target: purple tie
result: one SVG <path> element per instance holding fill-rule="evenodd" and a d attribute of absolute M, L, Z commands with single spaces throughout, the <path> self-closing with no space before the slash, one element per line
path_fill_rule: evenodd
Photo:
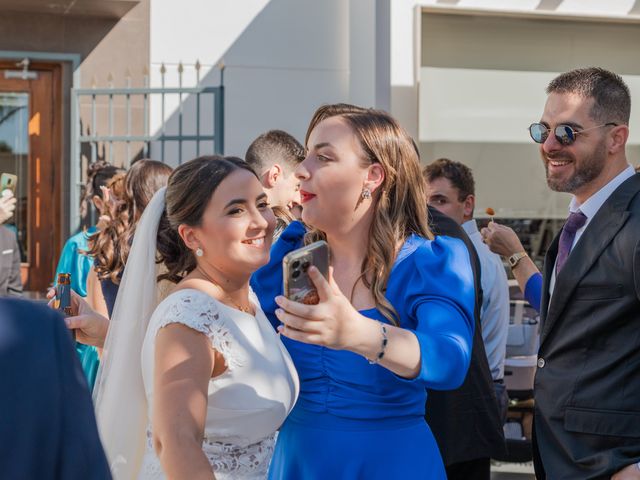
<path fill-rule="evenodd" d="M 578 211 L 570 214 L 562 230 L 559 241 L 559 247 L 556 264 L 556 276 L 560 273 L 567 260 L 573 244 L 577 230 L 583 227 L 586 222 L 587 218 L 582 212 Z"/>

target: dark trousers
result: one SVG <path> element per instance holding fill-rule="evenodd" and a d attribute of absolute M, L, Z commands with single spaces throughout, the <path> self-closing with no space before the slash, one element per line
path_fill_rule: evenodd
<path fill-rule="evenodd" d="M 546 474 L 539 451 L 536 438 L 535 417 L 534 422 L 532 430 L 532 441 L 533 459 L 535 475 L 537 480 L 546 480 Z"/>
<path fill-rule="evenodd" d="M 494 386 L 502 423 L 504 425 L 507 419 L 509 399 L 505 385 L 502 379 L 497 381 L 494 381 Z"/>
<path fill-rule="evenodd" d="M 446 467 L 446 471 L 448 480 L 490 480 L 490 458 L 481 458 L 469 461 L 452 464 Z"/>

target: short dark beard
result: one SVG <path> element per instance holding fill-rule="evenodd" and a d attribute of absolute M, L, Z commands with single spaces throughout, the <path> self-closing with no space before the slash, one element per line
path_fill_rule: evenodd
<path fill-rule="evenodd" d="M 606 158 L 606 146 L 603 140 L 590 155 L 583 158 L 579 168 L 577 162 L 573 159 L 576 166 L 576 171 L 572 177 L 565 181 L 553 179 L 549 177 L 548 164 L 548 159 L 562 159 L 564 155 L 551 156 L 547 156 L 545 160 L 545 168 L 548 186 L 551 190 L 559 192 L 574 193 L 597 178 L 602 172 L 605 166 Z"/>

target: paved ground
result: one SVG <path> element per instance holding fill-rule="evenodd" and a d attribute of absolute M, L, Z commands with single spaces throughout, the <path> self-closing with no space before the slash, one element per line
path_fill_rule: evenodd
<path fill-rule="evenodd" d="M 525 463 L 505 463 L 493 462 L 491 470 L 492 471 L 491 478 L 493 480 L 535 480 L 533 465 L 531 462 Z"/>

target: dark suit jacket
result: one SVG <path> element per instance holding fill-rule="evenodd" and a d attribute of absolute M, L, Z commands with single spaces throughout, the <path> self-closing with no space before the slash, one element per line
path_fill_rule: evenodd
<path fill-rule="evenodd" d="M 549 294 L 549 283 L 558 250 L 559 236 L 554 240 L 546 256 L 541 311 L 542 321 L 541 340 L 535 384 L 535 429 L 537 472 L 539 478 L 544 478 L 540 463 L 541 458 L 547 478 L 554 480 L 607 478 L 625 466 L 640 460 L 640 174 L 636 174 L 621 185 L 603 205 L 589 224 L 570 254 L 564 268 L 557 277 L 552 298 Z"/>
<path fill-rule="evenodd" d="M 4 226 L 0 226 L 0 296 L 21 296 L 22 292 L 22 286 L 20 272 L 20 252 L 15 233 Z"/>
<path fill-rule="evenodd" d="M 58 313 L 46 306 L 15 299 L 0 299 L 0 451 L 0 477 L 8 479 L 58 479 L 71 480 L 111 478 L 106 458 L 99 439 L 91 398 L 71 337 Z"/>
<path fill-rule="evenodd" d="M 445 465 L 450 465 L 475 459 L 506 455 L 502 424 L 494 387 L 483 342 L 480 320 L 480 310 L 482 303 L 482 291 L 480 281 L 480 263 L 474 246 L 462 228 L 452 219 L 429 206 L 430 225 L 435 235 L 445 235 L 463 240 L 469 252 L 474 273 L 476 295 L 475 314 L 475 327 L 471 361 L 467 375 L 461 387 L 452 391 L 441 391 L 429 390 L 426 405 L 426 419 L 438 443 Z"/>

